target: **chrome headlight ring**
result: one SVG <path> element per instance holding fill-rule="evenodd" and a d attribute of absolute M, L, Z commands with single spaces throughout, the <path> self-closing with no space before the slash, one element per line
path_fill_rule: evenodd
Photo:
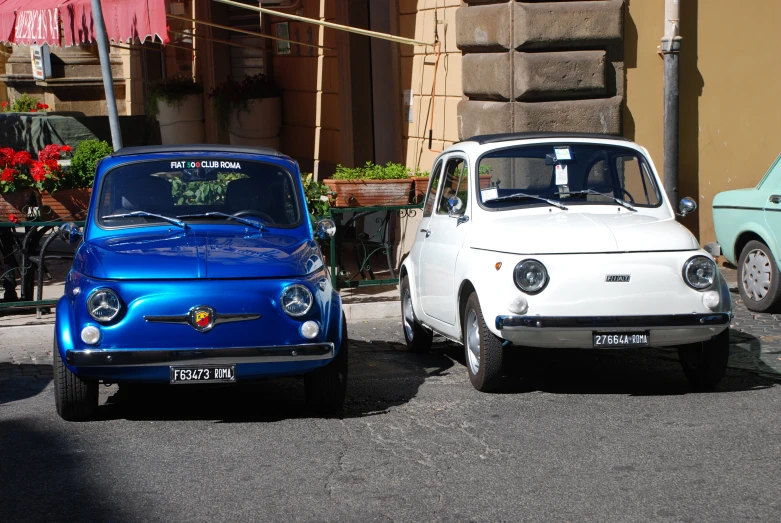
<path fill-rule="evenodd" d="M 513 278 L 516 285 L 523 292 L 531 295 L 539 293 L 546 287 L 549 281 L 549 276 L 547 270 L 543 264 L 537 260 L 533 259 L 526 259 L 519 262 L 516 266 L 513 272 Z"/>
<path fill-rule="evenodd" d="M 280 304 L 285 313 L 292 317 L 300 317 L 305 315 L 312 307 L 314 303 L 314 296 L 307 286 L 299 284 L 293 284 L 284 289 L 280 298 Z"/>
<path fill-rule="evenodd" d="M 682 270 L 682 276 L 686 284 L 695 290 L 702 291 L 706 290 L 713 286 L 714 282 L 716 281 L 718 269 L 712 259 L 703 255 L 697 255 L 688 259 L 684 264 Z"/>
<path fill-rule="evenodd" d="M 86 303 L 88 312 L 92 318 L 101 323 L 108 323 L 115 319 L 121 311 L 122 306 L 120 298 L 115 291 L 109 288 L 97 288 L 90 293 Z"/>

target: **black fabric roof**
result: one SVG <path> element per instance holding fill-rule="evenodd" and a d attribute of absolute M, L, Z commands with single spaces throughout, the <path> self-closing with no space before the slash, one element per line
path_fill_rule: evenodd
<path fill-rule="evenodd" d="M 242 154 L 257 154 L 280 157 L 286 156 L 276 150 L 265 147 L 239 146 L 233 145 L 194 144 L 189 145 L 162 145 L 131 147 L 125 147 L 116 152 L 111 155 L 116 157 L 121 156 L 143 154 L 166 153 L 193 152 L 218 152 Z"/>
<path fill-rule="evenodd" d="M 608 139 L 631 142 L 632 141 L 621 136 L 595 133 L 579 133 L 575 132 L 571 133 L 559 132 L 519 132 L 517 133 L 507 133 L 478 135 L 462 141 L 463 142 L 471 141 L 481 144 L 487 144 L 514 140 L 531 139 L 554 139 L 558 138 L 565 139 L 577 138 Z"/>

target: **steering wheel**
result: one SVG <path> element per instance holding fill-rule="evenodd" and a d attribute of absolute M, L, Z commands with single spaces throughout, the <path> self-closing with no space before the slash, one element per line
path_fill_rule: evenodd
<path fill-rule="evenodd" d="M 265 213 L 257 210 L 251 209 L 244 209 L 231 214 L 231 216 L 235 217 L 239 217 L 247 215 L 259 217 L 265 222 L 271 224 L 275 224 L 276 222 L 272 217 Z"/>
<path fill-rule="evenodd" d="M 606 192 L 604 191 L 599 191 L 600 188 L 605 189 L 609 189 L 613 193 L 616 191 L 620 191 L 623 197 L 623 194 L 629 198 L 631 204 L 635 204 L 635 201 L 633 197 L 627 190 L 622 187 L 607 185 L 592 187 L 588 189 L 601 192 Z"/>

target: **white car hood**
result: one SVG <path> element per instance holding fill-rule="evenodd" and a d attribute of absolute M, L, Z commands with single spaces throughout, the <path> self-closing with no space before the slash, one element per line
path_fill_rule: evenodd
<path fill-rule="evenodd" d="M 700 249 L 697 240 L 687 229 L 672 219 L 662 219 L 636 213 L 605 214 L 574 212 L 571 206 L 569 211 L 546 214 L 520 216 L 516 215 L 491 220 L 472 230 L 470 245 L 474 248 L 518 254 L 556 254 L 665 251 Z"/>

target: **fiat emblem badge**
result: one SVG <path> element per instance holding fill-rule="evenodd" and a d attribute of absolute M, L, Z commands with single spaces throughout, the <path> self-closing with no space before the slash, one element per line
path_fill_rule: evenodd
<path fill-rule="evenodd" d="M 208 332 L 214 325 L 215 317 L 215 313 L 214 309 L 208 306 L 203 305 L 192 308 L 190 312 L 190 325 L 196 330 L 200 332 Z"/>

